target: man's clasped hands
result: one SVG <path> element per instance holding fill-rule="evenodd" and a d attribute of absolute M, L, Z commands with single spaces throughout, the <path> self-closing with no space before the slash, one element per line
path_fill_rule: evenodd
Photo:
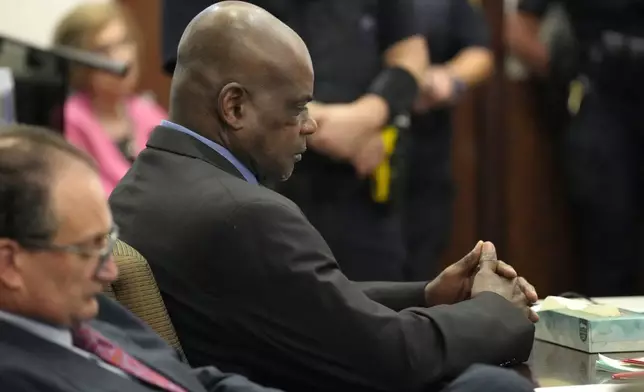
<path fill-rule="evenodd" d="M 342 104 L 322 104 L 314 102 L 309 105 L 310 116 L 318 123 L 317 132 L 308 138 L 312 148 L 336 160 L 350 162 L 355 168 L 358 176 L 365 176 L 372 172 L 384 158 L 383 141 L 378 131 L 388 115 L 386 104 L 378 97 L 367 95 L 353 102 Z M 472 298 L 484 292 L 492 292 L 501 296 L 523 310 L 528 318 L 534 322 L 538 321 L 538 315 L 530 308 L 538 299 L 535 288 L 522 277 L 509 265 L 497 259 L 496 249 L 492 243 L 479 241 L 472 251 L 459 261 L 446 268 L 440 275 L 425 287 L 425 298 L 428 306 L 443 304 L 452 304 Z"/>
<path fill-rule="evenodd" d="M 476 297 L 484 292 L 493 292 L 503 297 L 525 312 L 526 316 L 533 322 L 538 321 L 538 315 L 530 307 L 539 299 L 535 288 L 522 277 L 518 276 L 514 268 L 502 261 L 497 259 L 496 249 L 492 243 L 479 241 L 473 250 L 460 260 L 446 268 L 440 275 L 425 287 L 425 298 L 428 306 L 443 304 L 452 304 Z"/>

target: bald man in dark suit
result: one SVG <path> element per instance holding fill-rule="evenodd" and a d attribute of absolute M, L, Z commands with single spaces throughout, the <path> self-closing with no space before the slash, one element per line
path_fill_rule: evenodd
<path fill-rule="evenodd" d="M 492 244 L 481 244 L 431 282 L 403 283 L 354 283 L 344 275 L 324 239 L 292 201 L 262 185 L 268 182 L 288 179 L 317 126 L 306 107 L 313 95 L 313 65 L 305 43 L 290 28 L 260 8 L 239 2 L 221 2 L 200 13 L 186 28 L 179 45 L 171 92 L 170 118 L 154 131 L 145 149 L 109 199 L 124 240 L 148 259 L 191 365 L 212 364 L 223 370 L 242 374 L 262 384 L 292 391 L 422 391 L 440 387 L 478 362 L 495 365 L 517 363 L 527 359 L 532 346 L 534 330 L 528 305 L 537 298 L 535 291 L 512 268 L 497 260 Z M 513 379 L 514 374 L 492 368 L 493 376 Z"/>

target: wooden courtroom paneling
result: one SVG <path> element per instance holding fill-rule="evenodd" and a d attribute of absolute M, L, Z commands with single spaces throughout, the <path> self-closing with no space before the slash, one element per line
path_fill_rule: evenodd
<path fill-rule="evenodd" d="M 546 113 L 538 111 L 537 96 L 531 82 L 506 82 L 507 101 L 506 99 L 507 143 L 505 177 L 507 237 L 507 260 L 513 263 L 538 289 L 542 295 L 555 294 L 577 289 L 576 259 L 572 253 L 571 238 L 568 225 L 568 214 L 562 180 L 562 169 L 557 158 L 558 145 L 554 135 L 561 130 L 547 129 Z"/>
<path fill-rule="evenodd" d="M 452 164 L 455 187 L 455 198 L 453 206 L 453 218 L 451 227 L 450 242 L 442 259 L 445 266 L 454 262 L 470 251 L 476 242 L 480 239 L 477 228 L 477 199 L 478 195 L 477 172 L 477 131 L 478 127 L 477 120 L 477 94 L 469 93 L 453 112 L 452 117 L 453 128 L 452 149 Z"/>
<path fill-rule="evenodd" d="M 497 63 L 495 75 L 480 92 L 474 95 L 474 102 L 465 102 L 455 111 L 454 124 L 453 164 L 457 193 L 454 210 L 454 222 L 450 246 L 443 258 L 445 264 L 455 261 L 471 248 L 476 239 L 492 240 L 498 244 L 499 257 L 509 262 L 535 285 L 542 296 L 576 289 L 578 285 L 576 260 L 572 252 L 564 190 L 560 178 L 561 169 L 556 158 L 552 126 L 547 120 L 548 111 L 538 111 L 537 94 L 530 83 L 510 82 L 505 75 L 503 64 L 506 55 L 503 39 L 503 0 L 483 0 L 487 17 L 491 27 L 492 45 Z"/>
<path fill-rule="evenodd" d="M 495 136 L 503 138 L 502 165 L 485 172 L 480 170 L 483 159 L 498 151 L 481 151 L 487 146 L 480 142 L 486 116 L 491 114 L 482 101 L 487 97 L 485 91 L 470 95 L 455 111 L 453 118 L 454 130 L 452 156 L 456 194 L 450 244 L 443 258 L 443 264 L 447 265 L 457 260 L 470 250 L 477 239 L 492 240 L 486 230 L 486 223 L 480 221 L 490 214 L 481 214 L 480 208 L 485 208 L 481 200 L 481 190 L 487 186 L 500 186 L 501 210 L 499 216 L 494 218 L 494 222 L 501 220 L 504 246 L 499 247 L 499 257 L 513 265 L 536 286 L 542 296 L 577 289 L 578 284 L 576 260 L 571 250 L 571 241 L 560 166 L 556 158 L 556 143 L 553 130 L 547 129 L 543 116 L 537 109 L 537 98 L 530 82 L 512 82 L 505 80 L 503 89 L 505 97 L 502 111 L 505 131 Z M 492 175 L 503 181 L 487 181 Z"/>
<path fill-rule="evenodd" d="M 505 136 L 507 129 L 504 114 L 506 107 L 506 99 L 504 79 L 505 75 L 503 63 L 505 57 L 504 34 L 504 0 L 484 0 L 482 4 L 490 27 L 490 41 L 495 63 L 494 71 L 484 89 L 482 96 L 478 96 L 482 101 L 479 107 L 483 111 L 477 111 L 481 117 L 476 122 L 481 125 L 477 131 L 478 152 L 477 175 L 479 186 L 478 201 L 477 206 L 479 235 L 494 242 L 501 258 L 507 248 L 507 228 L 505 224 L 505 213 L 506 195 L 502 188 L 506 180 L 505 173 L 502 169 L 506 164 L 507 148 Z"/>
<path fill-rule="evenodd" d="M 142 37 L 142 69 L 139 87 L 141 91 L 151 91 L 155 95 L 157 102 L 167 109 L 169 94 L 170 78 L 166 76 L 161 69 L 161 22 L 161 0 L 118 0 L 131 11 Z"/>

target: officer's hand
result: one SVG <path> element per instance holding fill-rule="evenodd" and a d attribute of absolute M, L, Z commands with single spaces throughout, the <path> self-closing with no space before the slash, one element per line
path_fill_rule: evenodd
<path fill-rule="evenodd" d="M 368 138 L 364 144 L 354 156 L 351 160 L 358 176 L 362 178 L 369 175 L 374 172 L 377 167 L 381 164 L 386 157 L 384 145 L 382 137 L 378 132 L 376 134 L 368 136 Z"/>
<path fill-rule="evenodd" d="M 309 138 L 311 147 L 335 159 L 347 161 L 351 161 L 371 138 L 374 134 L 378 134 L 384 124 L 379 109 L 380 104 L 377 100 L 361 99 L 352 103 L 344 104 L 329 104 L 319 105 L 312 114 L 318 125 L 316 133 Z"/>
<path fill-rule="evenodd" d="M 326 105 L 317 111 L 317 117 L 314 117 L 317 123 L 318 127 L 314 135 L 309 136 L 308 143 L 315 150 L 337 160 L 348 161 L 357 154 L 359 148 L 363 143 L 365 136 L 361 130 L 362 124 L 347 104 L 333 104 Z"/>
<path fill-rule="evenodd" d="M 509 279 L 498 273 L 500 261 L 496 260 L 496 251 L 491 243 L 487 242 L 484 245 L 480 261 L 480 268 L 474 279 L 471 292 L 472 299 L 483 292 L 493 292 L 500 295 L 524 311 L 529 319 L 534 322 L 538 321 L 538 315 L 529 307 L 536 301 L 538 297 L 534 287 L 527 282 L 524 278 L 520 277 Z"/>
<path fill-rule="evenodd" d="M 443 67 L 430 67 L 426 72 L 421 87 L 421 91 L 415 104 L 414 108 L 416 112 L 421 113 L 431 109 L 452 104 L 455 96 L 455 85 L 454 80 L 447 70 Z"/>

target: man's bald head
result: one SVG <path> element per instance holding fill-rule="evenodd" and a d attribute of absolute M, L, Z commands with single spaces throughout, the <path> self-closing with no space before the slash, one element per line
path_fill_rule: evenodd
<path fill-rule="evenodd" d="M 310 66 L 310 57 L 305 44 L 293 30 L 262 8 L 240 1 L 223 1 L 209 7 L 196 16 L 187 27 L 180 41 L 173 84 L 173 88 L 181 88 L 182 84 L 191 82 L 190 78 L 195 78 L 212 93 L 220 91 L 226 83 L 237 82 L 247 86 L 258 85 L 266 86 L 278 83 L 302 64 Z"/>
<path fill-rule="evenodd" d="M 313 70 L 307 46 L 293 30 L 262 8 L 241 1 L 224 1 L 210 6 L 195 17 L 186 29 L 180 41 L 171 92 L 170 119 L 223 145 L 259 175 L 287 177 L 305 145 L 305 135 L 314 132 L 313 121 L 300 115 L 306 111 L 306 103 L 312 99 L 313 87 Z"/>
<path fill-rule="evenodd" d="M 199 57 L 205 55 L 213 59 L 218 58 L 222 55 L 229 56 L 241 56 L 234 60 L 245 60 L 249 58 L 256 61 L 258 57 L 268 62 L 273 62 L 279 54 L 287 55 L 281 59 L 297 56 L 308 56 L 306 46 L 299 36 L 289 27 L 267 11 L 257 6 L 239 1 L 223 1 L 210 6 L 195 17 L 187 27 L 180 41 L 178 51 L 178 62 L 182 65 L 187 65 L 193 61 L 195 55 Z"/>

